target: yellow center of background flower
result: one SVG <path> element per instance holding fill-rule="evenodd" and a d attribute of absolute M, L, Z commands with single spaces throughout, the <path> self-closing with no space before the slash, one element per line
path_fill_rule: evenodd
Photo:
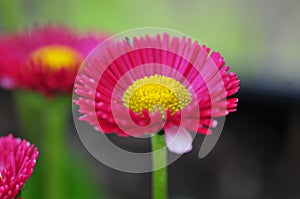
<path fill-rule="evenodd" d="M 66 46 L 56 45 L 52 45 L 48 46 L 42 47 L 34 51 L 30 56 L 30 57 L 33 61 L 36 64 L 40 63 L 44 66 L 47 66 L 55 70 L 62 68 L 70 68 L 75 66 L 83 60 L 82 56 L 75 50 L 71 48 Z"/>
<path fill-rule="evenodd" d="M 145 109 L 151 113 L 159 110 L 163 118 L 165 115 L 165 111 L 169 109 L 173 113 L 177 112 L 186 106 L 191 100 L 190 94 L 188 90 L 179 82 L 172 78 L 164 76 L 156 75 L 151 76 L 136 80 L 133 84 L 128 87 L 123 96 L 123 102 L 125 106 L 129 108 L 133 111 L 138 113 L 142 113 L 142 110 Z"/>

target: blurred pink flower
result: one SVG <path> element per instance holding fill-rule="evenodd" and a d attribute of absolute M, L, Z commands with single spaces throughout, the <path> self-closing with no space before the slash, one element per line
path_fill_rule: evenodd
<path fill-rule="evenodd" d="M 147 36 L 133 39 L 133 44 L 126 39 L 108 47 L 102 51 L 101 57 L 96 57 L 88 58 L 81 73 L 75 81 L 75 91 L 80 97 L 74 102 L 80 107 L 79 112 L 83 114 L 79 119 L 88 122 L 97 130 L 103 133 L 116 133 L 121 136 L 140 136 L 153 133 L 163 129 L 165 134 L 165 141 L 170 151 L 180 154 L 191 150 L 193 139 L 189 132 L 195 132 L 203 134 L 211 134 L 210 128 L 216 127 L 217 121 L 213 118 L 227 115 L 227 114 L 236 110 L 238 98 L 228 98 L 239 91 L 239 81 L 236 74 L 228 71 L 230 67 L 225 65 L 223 57 L 217 52 L 210 53 L 210 49 L 186 38 L 170 37 L 167 33 L 162 36 L 152 37 Z"/>
<path fill-rule="evenodd" d="M 0 199 L 11 199 L 15 198 L 21 189 L 24 184 L 30 177 L 33 171 L 33 169 L 36 164 L 36 160 L 38 156 L 38 149 L 32 144 L 31 144 L 25 140 L 21 140 L 20 138 L 14 138 L 13 135 L 9 135 L 6 137 L 0 137 Z"/>
<path fill-rule="evenodd" d="M 78 34 L 66 27 L 54 25 L 48 25 L 40 27 L 36 27 L 29 31 L 25 31 L 21 33 L 13 35 L 7 35 L 0 37 L 0 86 L 7 89 L 18 88 L 37 90 L 47 95 L 52 95 L 56 92 L 64 92 L 71 93 L 73 88 L 74 81 L 79 67 L 82 61 L 97 44 L 107 38 L 104 34 L 100 36 L 92 35 L 82 35 Z"/>

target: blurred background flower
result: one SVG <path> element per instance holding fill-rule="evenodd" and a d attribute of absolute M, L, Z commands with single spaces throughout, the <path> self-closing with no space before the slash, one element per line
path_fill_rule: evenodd
<path fill-rule="evenodd" d="M 78 0 L 67 0 L 63 1 L 55 0 L 45 2 L 34 0 L 1 0 L 0 5 L 0 28 L 3 34 L 12 33 L 16 30 L 33 27 L 37 23 L 42 24 L 50 22 L 56 22 L 65 24 L 83 31 L 100 29 L 110 32 L 118 32 L 136 27 L 157 26 L 178 30 L 222 53 L 229 65 L 233 66 L 241 81 L 241 89 L 238 94 L 239 100 L 239 110 L 234 114 L 227 117 L 221 140 L 216 146 L 210 155 L 203 160 L 197 160 L 197 148 L 191 153 L 184 156 L 169 167 L 170 187 L 170 196 L 175 198 L 186 196 L 192 198 L 253 199 L 300 198 L 299 184 L 300 150 L 299 144 L 300 114 L 300 72 L 298 59 L 300 55 L 299 46 L 300 37 L 299 14 L 300 2 L 296 0 L 282 1 L 278 0 L 252 1 L 243 0 L 207 1 L 190 0 L 182 1 L 178 0 L 128 1 L 117 0 L 105 1 L 87 0 L 83 2 Z M 66 146 L 73 150 L 69 157 L 81 157 L 83 162 L 89 164 L 91 169 L 80 172 L 84 174 L 91 173 L 97 178 L 96 187 L 105 187 L 111 198 L 150 198 L 150 174 L 143 174 L 135 175 L 122 173 L 115 171 L 100 164 L 89 155 L 80 142 L 70 119 L 66 120 L 69 125 Z M 18 130 L 21 125 L 16 119 L 16 109 L 13 105 L 13 95 L 10 91 L 0 90 L 0 127 L 3 133 Z M 135 151 L 144 150 L 151 147 L 148 142 L 129 138 L 124 141 L 115 136 L 111 136 L 111 140 L 123 147 Z M 203 138 L 197 136 L 195 146 L 200 146 Z M 23 99 L 35 104 L 31 98 L 24 96 Z M 72 189 L 76 191 L 76 184 L 73 180 Z M 36 116 L 28 119 L 34 120 Z"/>
<path fill-rule="evenodd" d="M 86 55 L 99 43 L 103 40 L 105 36 L 99 34 L 96 36 L 80 34 L 64 26 L 63 25 L 48 25 L 36 27 L 18 34 L 9 34 L 3 35 L 0 39 L 0 87 L 8 89 L 14 89 L 13 91 L 21 128 L 24 132 L 24 136 L 32 140 L 39 146 L 41 154 L 41 164 L 32 180 L 32 189 L 28 192 L 24 193 L 24 197 L 35 198 L 79 198 L 82 196 L 78 192 L 92 198 L 99 194 L 97 190 L 93 191 L 90 181 L 83 175 L 77 175 L 78 171 L 86 167 L 77 160 L 68 156 L 69 150 L 65 145 L 68 122 L 68 117 L 71 111 L 71 95 L 75 78 L 81 63 Z M 68 181 L 71 179 L 77 181 L 80 188 L 73 190 L 73 186 Z"/>
<path fill-rule="evenodd" d="M 34 27 L 32 30 L 28 30 L 18 34 L 8 34 L 1 37 L 0 44 L 0 67 L 0 85 L 4 88 L 21 88 L 31 90 L 36 90 L 48 96 L 61 92 L 71 93 L 73 88 L 74 80 L 81 63 L 86 55 L 101 41 L 105 39 L 103 34 L 101 39 L 99 34 L 96 38 L 96 36 L 88 35 L 81 35 L 70 29 L 70 28 L 59 25 L 53 25 L 49 24 L 41 27 Z"/>

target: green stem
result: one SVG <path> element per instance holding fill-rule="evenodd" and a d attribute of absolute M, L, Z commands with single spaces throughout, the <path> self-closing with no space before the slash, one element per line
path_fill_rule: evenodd
<path fill-rule="evenodd" d="M 78 199 L 85 198 L 102 198 L 102 193 L 98 186 L 95 185 L 85 170 L 87 165 L 78 157 L 73 153 L 69 153 L 66 141 L 67 126 L 69 123 L 68 119 L 71 112 L 71 100 L 70 96 L 57 95 L 50 99 L 36 92 L 32 91 L 16 90 L 13 95 L 17 109 L 17 112 L 19 117 L 18 121 L 20 126 L 20 133 L 22 133 L 22 137 L 33 143 L 38 147 L 40 155 L 32 176 L 23 188 L 22 193 L 23 198 L 65 199 L 66 198 Z"/>
<path fill-rule="evenodd" d="M 62 95 L 56 96 L 50 99 L 35 92 L 18 90 L 14 92 L 14 97 L 17 107 L 18 114 L 20 119 L 20 127 L 24 137 L 37 145 L 40 153 L 38 160 L 38 165 L 35 169 L 34 176 L 36 180 L 31 183 L 38 183 L 34 185 L 38 190 L 26 192 L 26 194 L 33 198 L 40 198 L 41 196 L 45 199 L 61 199 L 65 198 L 65 191 L 64 189 L 66 180 L 64 174 L 65 161 L 67 161 L 66 146 L 64 142 L 68 123 L 68 118 L 71 108 L 71 97 Z M 41 180 L 46 183 L 40 183 Z"/>
<path fill-rule="evenodd" d="M 42 123 L 42 119 L 44 115 L 43 110 L 41 110 L 45 105 L 45 101 L 44 96 L 41 95 L 35 92 L 24 91 L 20 90 L 15 90 L 13 93 L 15 104 L 17 108 L 18 120 L 20 127 L 20 133 L 22 133 L 22 136 L 31 142 L 36 144 L 38 147 L 40 143 L 39 143 L 41 135 Z"/>
<path fill-rule="evenodd" d="M 44 160 L 47 160 L 47 165 L 43 165 L 47 170 L 46 177 L 47 183 L 46 190 L 43 191 L 48 194 L 43 197 L 46 199 L 64 199 L 64 192 L 65 182 L 63 170 L 64 165 L 64 161 L 66 161 L 66 151 L 65 144 L 66 126 L 68 122 L 69 111 L 71 110 L 71 98 L 64 96 L 58 96 L 54 98 L 47 101 L 46 106 L 44 108 L 43 125 L 44 132 L 40 132 L 44 134 L 43 145 L 43 152 Z"/>
<path fill-rule="evenodd" d="M 163 133 L 158 133 L 154 135 L 153 135 L 151 139 L 152 149 L 152 164 L 153 168 L 152 177 L 152 198 L 155 199 L 167 199 L 167 151 L 165 142 L 164 135 Z"/>

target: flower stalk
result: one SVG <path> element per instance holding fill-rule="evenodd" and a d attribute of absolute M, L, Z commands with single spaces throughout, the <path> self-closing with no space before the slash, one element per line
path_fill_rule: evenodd
<path fill-rule="evenodd" d="M 70 97 L 65 95 L 58 95 L 52 98 L 46 98 L 38 93 L 19 90 L 13 94 L 14 96 L 17 107 L 20 120 L 20 125 L 25 133 L 24 136 L 36 142 L 39 146 L 41 154 L 40 163 L 41 167 L 37 169 L 37 173 L 35 181 L 33 182 L 35 187 L 39 187 L 40 192 L 31 193 L 25 192 L 28 197 L 40 197 L 43 195 L 44 199 L 60 198 L 64 198 L 64 193 L 65 181 L 63 171 L 64 173 L 64 161 L 66 161 L 67 157 L 65 145 L 65 136 L 67 128 L 69 114 L 71 107 Z M 42 186 L 37 182 L 42 179 L 46 182 L 47 186 Z"/>
<path fill-rule="evenodd" d="M 68 120 L 69 112 L 71 108 L 70 106 L 71 102 L 69 97 L 65 96 L 57 96 L 52 99 L 48 99 L 47 104 L 45 107 L 44 112 L 43 124 L 44 126 L 44 134 L 43 144 L 44 154 L 48 160 L 47 171 L 46 175 L 47 183 L 47 190 L 43 190 L 47 194 L 46 199 L 60 198 L 64 198 L 64 192 L 63 188 L 65 187 L 63 169 L 64 171 L 64 161 L 66 161 L 66 156 L 65 152 L 66 150 L 65 145 L 66 125 L 68 124 Z"/>
<path fill-rule="evenodd" d="M 71 98 L 67 95 L 56 95 L 51 98 L 47 98 L 36 92 L 20 90 L 14 92 L 14 98 L 18 113 L 20 128 L 24 134 L 23 136 L 37 144 L 40 152 L 39 164 L 28 183 L 29 189 L 24 190 L 22 193 L 23 198 L 43 198 L 47 199 L 60 198 L 70 198 L 74 199 L 87 198 L 95 198 L 95 195 L 102 199 L 102 190 L 95 186 L 93 181 L 86 172 L 77 172 L 86 169 L 86 164 L 82 162 L 80 158 L 74 156 L 67 148 L 67 131 L 69 123 L 68 119 L 71 112 Z"/>
<path fill-rule="evenodd" d="M 152 175 L 152 198 L 155 199 L 167 199 L 168 196 L 167 191 L 168 187 L 167 186 L 167 150 L 165 142 L 164 134 L 162 133 L 157 133 L 151 137 L 152 153 L 152 166 L 153 170 Z"/>
<path fill-rule="evenodd" d="M 44 96 L 43 96 L 36 92 L 30 92 L 22 90 L 15 90 L 13 93 L 14 101 L 17 109 L 18 119 L 19 117 L 18 122 L 21 130 L 27 134 L 23 135 L 25 137 L 32 142 L 36 143 L 39 145 L 41 134 L 41 130 L 43 130 L 42 123 L 43 116 L 45 115 L 43 110 L 46 105 L 46 101 L 44 100 Z"/>

